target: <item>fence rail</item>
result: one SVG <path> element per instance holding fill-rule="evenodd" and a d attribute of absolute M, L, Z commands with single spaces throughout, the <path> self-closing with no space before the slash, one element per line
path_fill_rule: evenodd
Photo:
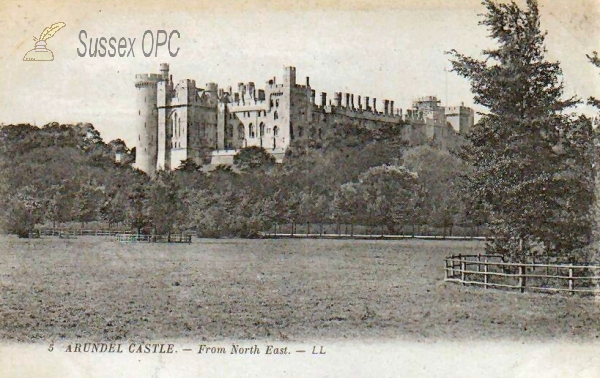
<path fill-rule="evenodd" d="M 135 231 L 123 230 L 97 229 L 64 229 L 44 228 L 34 230 L 40 235 L 44 236 L 75 237 L 76 236 L 114 236 L 120 234 L 135 234 Z"/>
<path fill-rule="evenodd" d="M 370 240 L 397 240 L 410 239 L 433 240 L 478 240 L 482 241 L 489 240 L 492 238 L 481 236 L 452 236 L 430 235 L 392 235 L 386 234 L 382 235 L 374 234 L 346 234 L 342 233 L 338 234 L 318 234 L 320 233 L 301 234 L 262 232 L 261 236 L 265 238 L 285 238 L 308 239 L 352 239 L 363 240 L 361 239 Z"/>
<path fill-rule="evenodd" d="M 116 240 L 123 243 L 139 242 L 154 243 L 184 243 L 191 244 L 192 240 L 192 236 L 185 234 L 156 235 L 130 234 L 116 234 Z"/>
<path fill-rule="evenodd" d="M 524 263 L 506 262 L 502 255 L 478 255 L 453 255 L 444 259 L 445 281 L 460 283 L 464 285 L 477 285 L 485 288 L 492 287 L 512 289 L 517 289 L 523 292 L 527 290 L 546 292 L 562 292 L 592 294 L 600 294 L 600 266 L 576 264 Z"/>

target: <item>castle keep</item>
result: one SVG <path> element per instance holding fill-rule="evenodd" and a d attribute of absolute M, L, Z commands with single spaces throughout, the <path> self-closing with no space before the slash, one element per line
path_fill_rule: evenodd
<path fill-rule="evenodd" d="M 436 139 L 442 145 L 451 146 L 457 143 L 459 134 L 468 132 L 473 123 L 473 110 L 464 106 L 443 108 L 436 97 L 426 97 L 415 100 L 412 107 L 403 115 L 402 110 L 394 107 L 394 101 L 383 100 L 379 105 L 376 98 L 338 92 L 328 101 L 326 93 L 322 92 L 318 101 L 307 76 L 305 84 L 297 84 L 295 67 L 284 67 L 282 83 L 278 83 L 275 77 L 267 81 L 263 89 L 257 89 L 253 82 L 238 84 L 235 92 L 231 86 L 226 90 L 213 83 L 206 84 L 204 88 L 197 88 L 195 80 L 185 79 L 174 82 L 169 72 L 169 65 L 164 63 L 160 65 L 160 74 L 140 74 L 136 76 L 138 118 L 137 122 L 136 167 L 149 174 L 153 174 L 158 170 L 169 170 L 177 168 L 183 160 L 192 159 L 201 165 L 203 153 L 207 148 L 213 151 L 211 164 L 232 164 L 233 158 L 238 149 L 253 146 L 263 147 L 281 161 L 290 142 L 296 139 L 321 139 L 341 124 L 351 124 L 365 128 L 376 128 L 386 124 L 403 124 L 402 138 L 413 145 Z"/>

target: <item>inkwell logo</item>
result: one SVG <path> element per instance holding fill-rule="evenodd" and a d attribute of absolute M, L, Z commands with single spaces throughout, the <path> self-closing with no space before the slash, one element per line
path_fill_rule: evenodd
<path fill-rule="evenodd" d="M 54 57 L 52 51 L 46 48 L 46 41 L 52 37 L 59 30 L 63 28 L 66 24 L 62 22 L 58 22 L 44 29 L 39 38 L 34 37 L 35 44 L 35 48 L 27 52 L 22 61 L 53 61 Z"/>

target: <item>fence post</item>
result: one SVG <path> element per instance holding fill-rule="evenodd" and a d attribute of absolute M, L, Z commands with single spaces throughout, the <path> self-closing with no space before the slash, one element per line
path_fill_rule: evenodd
<path fill-rule="evenodd" d="M 481 272 L 481 263 L 480 265 L 481 259 L 481 254 L 479 254 L 477 255 L 478 265 L 478 272 Z"/>
<path fill-rule="evenodd" d="M 464 258 L 460 253 L 459 255 L 460 263 L 461 281 L 464 286 L 465 284 L 465 277 L 466 263 Z"/>
<path fill-rule="evenodd" d="M 445 267 L 444 271 L 445 277 L 445 281 L 447 281 L 449 277 L 449 269 L 448 258 L 446 258 L 445 260 L 444 258 L 444 263 Z"/>
<path fill-rule="evenodd" d="M 526 268 L 522 265 L 524 264 L 520 264 L 519 267 L 519 285 L 521 293 L 522 293 L 525 291 L 526 283 L 526 277 L 525 272 L 526 274 Z"/>
<path fill-rule="evenodd" d="M 574 264 L 569 264 L 569 286 L 570 294 L 573 294 L 574 285 L 573 274 L 573 270 L 572 265 Z"/>
<path fill-rule="evenodd" d="M 487 289 L 488 287 L 488 267 L 487 262 L 488 264 L 488 260 L 489 259 L 485 258 L 484 273 L 484 288 Z"/>

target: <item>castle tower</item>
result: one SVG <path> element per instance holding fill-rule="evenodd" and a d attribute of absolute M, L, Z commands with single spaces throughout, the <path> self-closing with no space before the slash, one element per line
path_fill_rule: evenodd
<path fill-rule="evenodd" d="M 160 66 L 160 71 L 162 76 L 162 80 L 167 81 L 169 80 L 169 64 L 167 63 L 161 63 Z"/>
<path fill-rule="evenodd" d="M 157 83 L 162 80 L 162 76 L 157 74 L 140 74 L 136 76 L 135 86 L 137 90 L 136 103 L 138 114 L 135 124 L 137 134 L 136 147 L 136 156 L 135 167 L 152 176 L 156 171 L 158 143 L 158 123 L 157 100 Z"/>
<path fill-rule="evenodd" d="M 283 82 L 284 86 L 289 87 L 294 87 L 296 84 L 296 68 L 292 66 L 286 66 L 288 67 L 284 67 L 284 71 Z"/>

